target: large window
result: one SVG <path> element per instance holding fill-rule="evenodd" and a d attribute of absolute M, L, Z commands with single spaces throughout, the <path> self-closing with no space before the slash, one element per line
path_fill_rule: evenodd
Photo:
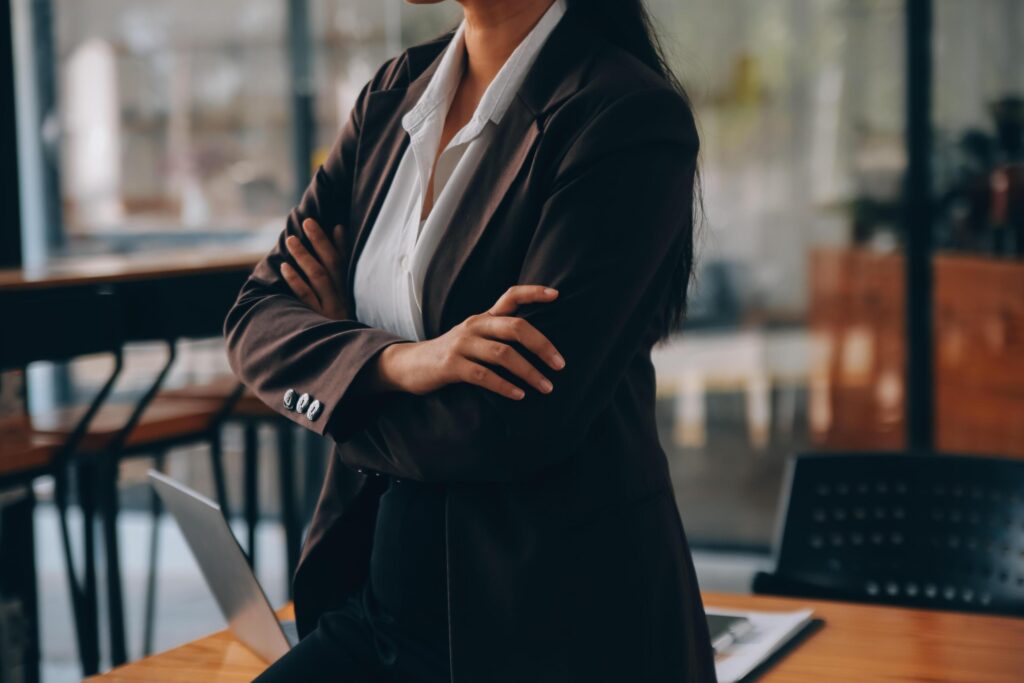
<path fill-rule="evenodd" d="M 112 243 L 122 250 L 157 240 L 184 242 L 212 234 L 221 237 L 280 229 L 280 220 L 335 137 L 361 87 L 382 61 L 406 45 L 438 34 L 458 16 L 456 7 L 419 8 L 394 2 L 319 0 L 299 3 L 282 0 L 176 0 L 172 2 L 135 2 L 131 0 L 52 0 L 52 22 L 35 7 L 34 22 L 44 22 L 53 49 L 36 51 L 36 74 L 54 77 L 52 111 L 41 112 L 44 135 L 53 142 L 63 241 L 71 251 L 109 248 Z M 313 147 L 304 168 L 296 168 L 293 151 L 296 125 L 312 126 Z M 313 88 L 313 120 L 295 121 L 294 94 Z M 306 50 L 313 69 L 311 82 L 299 82 L 291 69 L 295 49 Z M 295 35 L 290 13 L 298 5 L 305 6 L 305 35 Z"/>
<path fill-rule="evenodd" d="M 891 450 L 907 445 L 907 307 L 904 302 L 907 50 L 904 0 L 648 0 L 675 68 L 688 87 L 702 135 L 703 224 L 699 234 L 699 270 L 685 330 L 657 350 L 659 419 L 685 524 L 697 545 L 768 547 L 788 456 L 806 450 Z M 455 24 L 460 12 L 456 3 L 414 7 L 398 0 L 52 0 L 50 15 L 35 16 L 34 36 L 50 36 L 31 51 L 41 155 L 55 171 L 41 176 L 37 201 L 49 205 L 65 252 L 126 250 L 209 241 L 270 240 L 347 116 L 359 89 L 384 59 Z M 1019 37 L 1024 33 L 1024 5 L 1018 0 L 935 0 L 934 81 L 935 294 L 936 445 L 947 452 L 1019 454 L 1024 434 L 1024 397 L 1021 338 L 1024 321 L 1021 135 L 1024 83 Z M 48 3 L 14 0 L 23 15 Z M 305 96 L 311 105 L 303 118 L 296 102 Z M 309 77 L 294 65 L 308 57 Z"/>
<path fill-rule="evenodd" d="M 294 198 L 293 175 L 289 166 L 291 133 L 287 52 L 285 48 L 285 4 L 276 0 L 236 2 L 190 0 L 139 3 L 128 0 L 59 0 L 53 4 L 61 129 L 60 178 L 66 235 L 73 238 L 96 238 L 112 233 L 117 235 L 247 230 L 278 219 Z"/>

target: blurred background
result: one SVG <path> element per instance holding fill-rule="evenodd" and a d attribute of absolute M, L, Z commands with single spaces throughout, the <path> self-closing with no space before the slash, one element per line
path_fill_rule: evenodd
<path fill-rule="evenodd" d="M 705 587 L 746 591 L 751 573 L 769 562 L 789 455 L 810 451 L 900 451 L 1024 457 L 1024 5 L 1019 0 L 648 0 L 673 64 L 688 88 L 701 130 L 705 220 L 699 235 L 699 265 L 686 328 L 657 350 L 660 425 L 681 511 Z M 14 82 L 5 99 L 18 124 L 3 146 L 17 165 L 17 216 L 1 224 L 4 266 L 28 271 L 91 259 L 159 259 L 161 254 L 257 254 L 271 246 L 289 210 L 341 127 L 360 88 L 385 58 L 454 26 L 461 12 L 455 3 L 415 7 L 393 0 L 8 0 Z M 241 510 L 247 446 L 257 443 L 260 543 L 256 568 L 276 603 L 287 595 L 278 446 L 270 426 L 227 424 L 223 430 L 226 482 L 240 536 L 248 534 Z M 78 680 L 80 672 L 71 626 L 51 482 L 37 479 L 36 533 L 45 681 Z M 220 618 L 176 530 L 164 519 L 153 648 L 163 649 L 222 626 Z M 142 477 L 151 462 L 142 457 L 120 463 L 121 544 L 130 656 L 140 655 L 150 504 Z M 3 399 L 9 412 L 27 381 L 30 409 L 39 414 L 95 391 L 109 373 L 109 360 L 86 359 L 5 373 Z M 183 342 L 162 390 L 215 380 L 228 370 L 221 343 L 215 338 Z M 145 341 L 128 346 L 117 395 L 140 396 L 165 361 L 165 348 Z M 301 515 L 308 514 L 326 450 L 311 436 L 293 435 L 306 462 L 296 475 Z M 164 468 L 205 492 L 215 489 L 206 460 L 190 455 L 201 445 L 169 449 Z"/>

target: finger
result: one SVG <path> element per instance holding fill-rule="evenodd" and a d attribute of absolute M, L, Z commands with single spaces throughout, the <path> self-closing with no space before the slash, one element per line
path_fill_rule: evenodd
<path fill-rule="evenodd" d="M 315 310 L 320 310 L 320 303 L 312 289 L 306 283 L 294 268 L 287 263 L 281 265 L 280 271 L 287 284 L 299 300 L 309 307 Z"/>
<path fill-rule="evenodd" d="M 456 369 L 456 376 L 463 382 L 476 385 L 512 400 L 521 400 L 526 395 L 523 390 L 502 378 L 494 372 L 483 366 L 465 359 Z"/>
<path fill-rule="evenodd" d="M 512 347 L 492 340 L 478 337 L 471 337 L 466 341 L 465 356 L 471 359 L 502 367 L 517 377 L 523 380 L 543 394 L 549 394 L 553 389 L 553 385 L 543 374 Z"/>
<path fill-rule="evenodd" d="M 339 277 L 341 273 L 341 266 L 337 249 L 320 225 L 314 219 L 306 219 L 302 224 L 304 233 L 310 241 L 315 255 L 323 266 L 335 288 L 339 288 Z"/>
<path fill-rule="evenodd" d="M 298 266 L 305 274 L 312 289 L 325 308 L 331 307 L 338 303 L 336 290 L 324 267 L 308 250 L 299 238 L 295 236 L 289 236 L 286 240 L 286 247 L 295 260 Z"/>
<path fill-rule="evenodd" d="M 540 332 L 531 324 L 522 318 L 490 315 L 484 315 L 473 318 L 469 328 L 477 335 L 493 339 L 518 342 L 531 352 L 543 360 L 554 370 L 562 370 L 565 366 L 565 361 L 554 345 Z"/>
<path fill-rule="evenodd" d="M 553 301 L 558 295 L 558 291 L 552 288 L 538 285 L 518 285 L 509 288 L 488 311 L 493 315 L 500 316 L 511 315 L 519 306 L 536 302 L 541 303 Z"/>

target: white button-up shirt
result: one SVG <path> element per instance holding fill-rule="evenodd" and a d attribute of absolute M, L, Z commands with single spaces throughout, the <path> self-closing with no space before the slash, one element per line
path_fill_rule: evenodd
<path fill-rule="evenodd" d="M 457 132 L 437 159 L 433 187 L 434 204 L 426 219 L 420 220 L 425 194 L 449 109 L 462 78 L 465 58 L 465 20 L 458 27 L 422 96 L 401 121 L 410 138 L 382 206 L 357 262 L 353 293 L 359 320 L 369 326 L 384 329 L 410 340 L 423 340 L 422 291 L 426 269 L 450 221 L 459 219 L 453 213 L 495 132 L 541 48 L 567 9 L 564 0 L 556 0 L 509 57 L 486 90 L 469 122 Z"/>

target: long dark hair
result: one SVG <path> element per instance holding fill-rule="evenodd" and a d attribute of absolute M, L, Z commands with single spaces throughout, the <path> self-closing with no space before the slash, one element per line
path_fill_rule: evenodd
<path fill-rule="evenodd" d="M 628 52 L 657 73 L 689 103 L 689 98 L 683 85 L 668 64 L 663 46 L 655 30 L 643 0 L 568 0 L 568 10 L 612 44 Z M 692 222 L 693 229 L 680 250 L 678 261 L 671 277 L 670 289 L 663 313 L 660 337 L 665 338 L 681 326 L 686 315 L 687 293 L 694 266 L 694 233 L 699 227 L 703 217 L 701 180 L 698 168 L 694 178 L 694 187 L 685 189 L 693 193 L 693 215 L 688 217 Z"/>

